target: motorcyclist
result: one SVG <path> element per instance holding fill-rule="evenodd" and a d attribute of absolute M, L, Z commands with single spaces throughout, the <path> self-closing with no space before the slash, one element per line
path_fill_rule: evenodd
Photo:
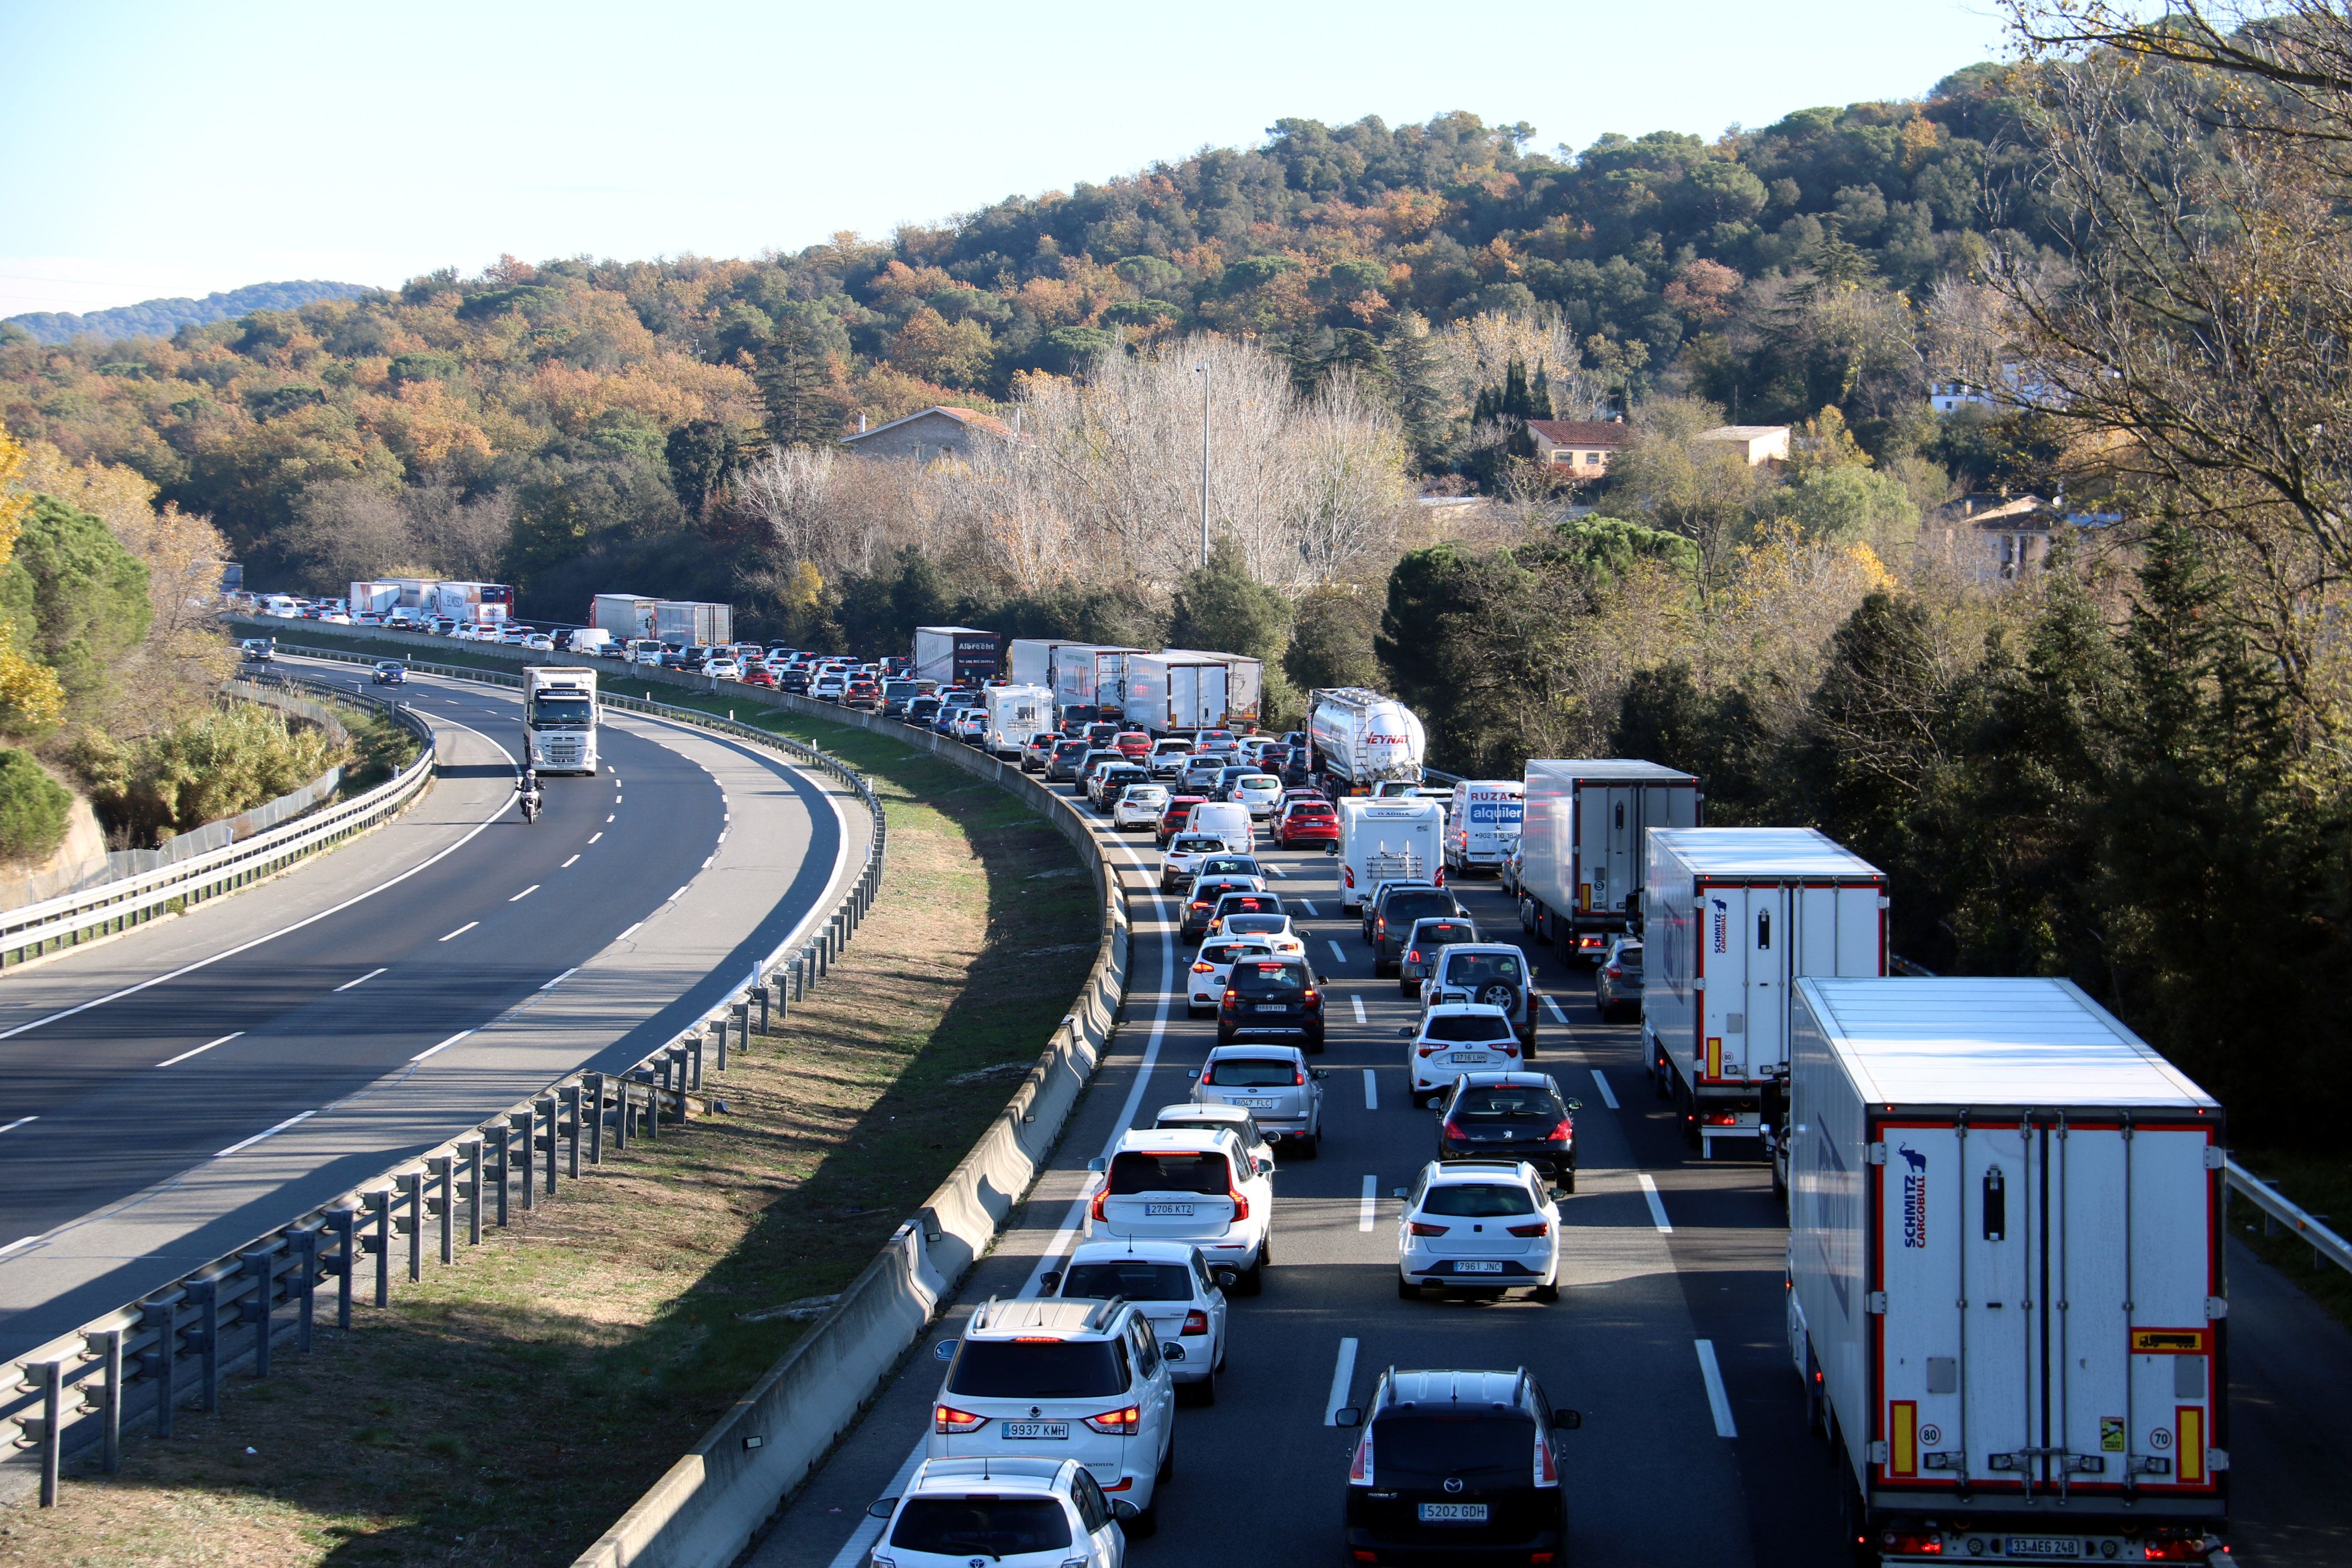
<path fill-rule="evenodd" d="M 535 769 L 527 765 L 523 772 L 519 794 L 521 811 L 526 821 L 533 820 L 543 804 L 543 794 Z"/>

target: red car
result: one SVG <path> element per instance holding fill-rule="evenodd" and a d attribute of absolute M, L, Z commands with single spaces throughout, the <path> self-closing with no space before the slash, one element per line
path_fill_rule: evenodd
<path fill-rule="evenodd" d="M 758 666 L 747 669 L 741 678 L 741 684 L 774 689 L 777 685 L 775 675 L 766 666 Z"/>
<path fill-rule="evenodd" d="M 1180 794 L 1171 796 L 1168 807 L 1155 831 L 1155 837 L 1158 847 L 1164 849 L 1174 836 L 1181 831 L 1193 805 L 1205 803 L 1207 796 Z"/>
<path fill-rule="evenodd" d="M 1307 846 L 1337 845 L 1339 837 L 1339 824 L 1335 807 L 1326 800 L 1300 800 L 1290 804 L 1275 832 L 1277 847 L 1286 850 Z"/>
<path fill-rule="evenodd" d="M 1118 732 L 1111 744 L 1130 761 L 1147 762 L 1151 746 L 1151 737 L 1147 733 L 1137 730 Z"/>

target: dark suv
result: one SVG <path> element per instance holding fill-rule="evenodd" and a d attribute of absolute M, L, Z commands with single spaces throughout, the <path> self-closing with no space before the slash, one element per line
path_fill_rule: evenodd
<path fill-rule="evenodd" d="M 1507 1160 L 1524 1161 L 1547 1173 L 1561 1190 L 1574 1192 L 1576 1156 L 1572 1114 L 1581 1109 L 1580 1101 L 1562 1098 L 1557 1082 L 1549 1075 L 1529 1072 L 1470 1072 L 1456 1077 L 1453 1089 L 1439 1101 L 1437 1156 L 1440 1162 Z"/>
<path fill-rule="evenodd" d="M 1233 963 L 1218 1015 L 1217 1044 L 1228 1045 L 1244 1037 L 1296 1040 L 1310 1054 L 1322 1052 L 1326 1042 L 1323 1002 L 1311 968 L 1304 960 L 1294 958 L 1252 958 L 1245 955 Z"/>
<path fill-rule="evenodd" d="M 1381 1374 L 1367 1405 L 1339 1409 L 1336 1425 L 1364 1429 L 1350 1460 L 1345 1513 L 1346 1551 L 1357 1563 L 1559 1563 L 1566 1532 L 1559 1434 L 1581 1426 L 1578 1411 L 1551 1408 L 1530 1373 L 1517 1371 L 1390 1370 Z"/>
<path fill-rule="evenodd" d="M 1399 975 L 1402 955 L 1417 920 L 1468 917 L 1451 893 L 1441 888 L 1408 885 L 1393 885 L 1383 890 L 1377 903 L 1367 915 L 1365 939 L 1373 949 L 1375 976 L 1385 978 Z"/>

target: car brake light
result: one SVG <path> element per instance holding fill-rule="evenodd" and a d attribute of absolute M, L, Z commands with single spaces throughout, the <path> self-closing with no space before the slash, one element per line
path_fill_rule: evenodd
<path fill-rule="evenodd" d="M 1534 1441 L 1534 1485 L 1538 1487 L 1558 1487 L 1559 1478 L 1554 1455 L 1549 1443 L 1539 1430 Z"/>
<path fill-rule="evenodd" d="M 1549 1221 L 1538 1221 L 1531 1224 L 1507 1227 L 1508 1234 L 1516 1237 L 1542 1237 L 1549 1234 Z"/>
<path fill-rule="evenodd" d="M 1319 994 L 1312 988 L 1308 988 L 1302 993 L 1301 1001 L 1307 1004 L 1315 1004 L 1320 1002 Z"/>
<path fill-rule="evenodd" d="M 1359 1443 L 1350 1463 L 1349 1476 L 1350 1485 L 1371 1486 L 1374 1481 L 1374 1450 L 1372 1431 L 1368 1427 Z"/>
<path fill-rule="evenodd" d="M 1406 961 L 1417 963 L 1423 960 L 1419 949 L 1409 950 Z"/>
<path fill-rule="evenodd" d="M 1192 967 L 1192 973 L 1211 973 L 1215 966 L 1205 962 L 1196 962 Z"/>
<path fill-rule="evenodd" d="M 1467 1136 L 1464 1130 L 1450 1121 L 1442 1125 L 1442 1134 L 1447 1141 L 1465 1141 Z"/>
<path fill-rule="evenodd" d="M 1096 1193 L 1092 1200 L 1090 1213 L 1096 1221 L 1107 1224 L 1106 1203 L 1108 1195 L 1107 1186 Z"/>
<path fill-rule="evenodd" d="M 1609 965 L 1605 971 L 1606 975 L 1612 979 L 1622 978 L 1622 969 L 1616 965 Z"/>
<path fill-rule="evenodd" d="M 1212 906 L 1207 900 L 1196 900 L 1192 903 L 1191 908 L 1195 910 L 1209 910 Z"/>
<path fill-rule="evenodd" d="M 1441 1225 L 1436 1225 L 1416 1220 L 1408 1222 L 1408 1230 L 1411 1235 L 1427 1237 L 1442 1236 L 1447 1233 L 1448 1227 Z"/>
<path fill-rule="evenodd" d="M 1099 1433 L 1117 1436 L 1135 1436 L 1139 1429 L 1140 1415 L 1139 1406 L 1129 1406 L 1083 1418 L 1086 1425 Z"/>
<path fill-rule="evenodd" d="M 935 1407 L 935 1431 L 941 1435 L 967 1433 L 976 1430 L 986 1423 L 986 1417 L 961 1411 L 945 1405 L 940 1405 Z"/>
<path fill-rule="evenodd" d="M 1420 1042 L 1416 1047 L 1419 1055 L 1426 1057 L 1444 1048 L 1444 1043 L 1437 1041 Z"/>
<path fill-rule="evenodd" d="M 1573 1137 L 1572 1120 L 1563 1118 L 1546 1136 L 1545 1142 L 1571 1142 Z"/>
<path fill-rule="evenodd" d="M 1385 917 L 1375 917 L 1374 927 L 1376 935 L 1383 934 L 1385 931 Z"/>
<path fill-rule="evenodd" d="M 1307 1080 L 1303 1068 L 1294 1067 L 1294 1085 L 1304 1085 Z"/>
<path fill-rule="evenodd" d="M 1199 1310 L 1192 1310 L 1186 1313 L 1180 1333 L 1186 1336 L 1208 1333 L 1211 1330 L 1206 1313 Z"/>

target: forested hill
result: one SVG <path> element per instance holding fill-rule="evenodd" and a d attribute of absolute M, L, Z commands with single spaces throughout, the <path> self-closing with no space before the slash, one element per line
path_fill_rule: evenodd
<path fill-rule="evenodd" d="M 258 309 L 289 310 L 322 300 L 348 300 L 368 292 L 365 286 L 328 281 L 306 280 L 256 284 L 199 299 L 181 298 L 151 299 L 132 305 L 78 314 L 70 312 L 32 312 L 7 318 L 5 324 L 20 328 L 43 343 L 60 343 L 82 333 L 104 339 L 169 335 L 184 325 L 196 325 L 239 317 Z"/>
<path fill-rule="evenodd" d="M 2014 68 L 1985 65 L 1958 71 L 1921 100 L 1801 110 L 1759 131 L 1606 136 L 1579 153 L 1529 152 L 1529 131 L 1458 112 L 1410 127 L 1284 121 L 1254 150 L 1215 150 L 1072 191 L 1010 200 L 878 243 L 845 234 L 796 254 L 730 260 L 501 262 L 473 278 L 436 272 L 394 291 L 264 310 L 142 339 L 46 344 L 0 327 L 0 419 L 65 451 L 135 466 L 184 509 L 212 515 L 260 581 L 336 580 L 341 565 L 303 541 L 306 500 L 338 483 L 388 496 L 500 498 L 512 529 L 485 514 L 498 569 L 522 584 L 600 541 L 641 541 L 711 525 L 706 500 L 746 452 L 830 436 L 940 402 L 987 405 L 1029 372 L 1071 373 L 1113 344 L 1142 346 L 1195 330 L 1245 335 L 1286 355 L 1303 388 L 1343 363 L 1396 405 L 1423 471 L 1459 468 L 1471 407 L 1414 381 L 1403 362 L 1419 333 L 1486 311 L 1556 324 L 1573 336 L 1586 404 L 1647 395 L 1672 374 L 1748 421 L 1803 419 L 1834 402 L 1866 444 L 1925 410 L 1924 384 L 1904 302 L 1978 251 L 1984 194 L 2011 187 L 2033 139 Z M 724 596 L 737 542 L 723 538 L 661 556 L 709 565 L 709 596 Z M 1837 320 L 1803 310 L 1808 279 L 1839 285 Z"/>

